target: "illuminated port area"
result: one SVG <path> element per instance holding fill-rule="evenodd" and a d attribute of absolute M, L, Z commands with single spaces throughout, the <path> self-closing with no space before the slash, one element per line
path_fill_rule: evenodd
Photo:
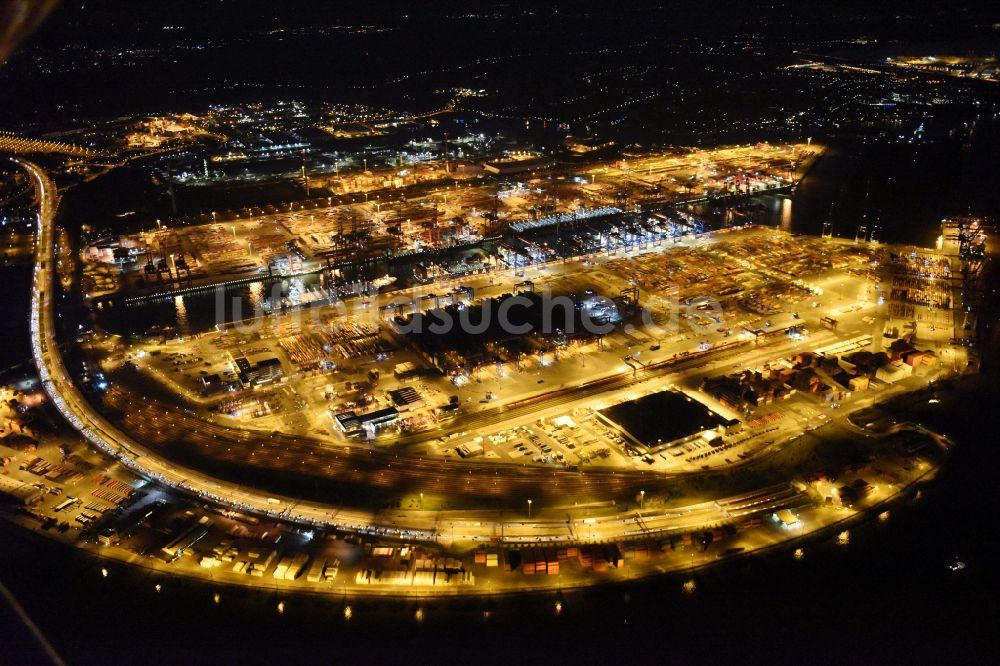
<path fill-rule="evenodd" d="M 1000 121 L 995 17 L 972 7 L 803 8 L 788 2 L 742 7 L 541 3 L 240 3 L 9 2 L 0 3 L 0 277 L 6 291 L 0 337 L 0 618 L 0 663 L 249 662 L 545 661 L 549 647 L 561 663 L 644 657 L 688 644 L 710 661 L 858 657 L 982 663 L 996 579 L 987 525 L 996 512 L 998 410 L 996 234 Z"/>
<path fill-rule="evenodd" d="M 968 343 L 978 323 L 965 299 L 981 277 L 989 228 L 981 218 L 948 218 L 933 249 L 880 243 L 878 226 L 859 225 L 853 237 L 792 235 L 785 228 L 795 182 L 824 149 L 811 141 L 591 157 L 544 159 L 542 151 L 481 155 L 475 160 L 423 159 L 424 182 L 403 168 L 367 165 L 350 175 L 323 175 L 329 196 L 276 207 L 218 211 L 84 244 L 77 257 L 87 317 L 78 325 L 71 363 L 53 343 L 54 289 L 72 285 L 72 263 L 53 221 L 59 202 L 49 175 L 35 163 L 19 160 L 40 202 L 35 261 L 34 348 L 46 399 L 96 448 L 68 456 L 44 445 L 13 455 L 5 483 L 41 528 L 110 559 L 139 559 L 156 570 L 232 583 L 306 590 L 405 590 L 417 594 L 543 589 L 641 577 L 790 543 L 806 534 L 839 529 L 933 476 L 953 443 L 916 424 L 881 425 L 881 407 L 976 367 Z M 755 225 L 751 196 L 779 196 L 777 226 Z M 162 121 L 144 127 L 195 141 L 198 134 Z M 727 211 L 704 216 L 706 202 Z M 846 436 L 861 446 L 837 447 Z"/>
<path fill-rule="evenodd" d="M 673 206 L 631 207 L 537 226 L 509 224 L 500 238 L 475 244 L 478 271 L 423 273 L 455 248 L 438 248 L 423 262 L 384 260 L 399 279 L 349 281 L 334 267 L 315 267 L 314 289 L 297 286 L 301 276 L 271 276 L 250 284 L 247 316 L 226 318 L 227 288 L 194 291 L 170 271 L 160 286 L 182 325 L 188 298 L 215 300 L 219 321 L 199 332 L 156 327 L 129 336 L 103 330 L 101 312 L 143 307 L 147 294 L 97 300 L 92 327 L 77 337 L 81 374 L 74 379 L 44 334 L 54 315 L 47 285 L 59 272 L 51 222 L 56 202 L 48 176 L 32 163 L 19 162 L 34 180 L 41 202 L 33 323 L 43 385 L 60 412 L 100 449 L 121 461 L 110 467 L 90 454 L 67 458 L 33 450 L 7 482 L 34 519 L 108 558 L 142 558 L 153 568 L 227 582 L 307 589 L 396 590 L 425 594 L 559 587 L 636 577 L 779 545 L 805 533 L 846 525 L 935 473 L 952 442 L 915 424 L 880 427 L 876 405 L 907 397 L 974 364 L 965 341 L 977 323 L 962 300 L 981 272 L 985 239 L 979 219 L 948 220 L 935 250 L 882 244 L 861 233 L 854 239 L 795 236 L 779 229 L 744 224 L 709 231 L 701 220 Z M 837 449 L 837 435 L 853 435 L 863 446 Z M 271 218 L 245 223 L 271 229 Z"/>

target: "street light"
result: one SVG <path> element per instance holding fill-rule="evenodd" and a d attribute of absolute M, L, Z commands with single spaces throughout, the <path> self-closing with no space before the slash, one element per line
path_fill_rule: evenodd
<path fill-rule="evenodd" d="M 532 500 L 528 498 L 527 502 L 528 508 L 528 516 L 529 520 L 531 518 L 532 504 Z"/>
<path fill-rule="evenodd" d="M 642 509 L 643 508 L 645 491 L 644 490 L 640 490 L 640 509 Z"/>

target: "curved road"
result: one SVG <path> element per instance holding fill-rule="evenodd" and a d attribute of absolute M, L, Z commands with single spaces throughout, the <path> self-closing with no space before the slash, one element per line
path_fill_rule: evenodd
<path fill-rule="evenodd" d="M 59 412 L 89 442 L 139 474 L 164 485 L 237 510 L 251 512 L 302 524 L 416 540 L 460 542 L 499 540 L 514 543 L 552 543 L 617 540 L 675 530 L 693 529 L 727 519 L 804 503 L 805 497 L 784 484 L 724 500 L 703 502 L 686 507 L 649 510 L 582 520 L 570 519 L 565 512 L 549 512 L 528 521 L 504 521 L 501 513 L 494 511 L 433 512 L 413 511 L 379 512 L 271 497 L 254 490 L 231 485 L 195 470 L 182 468 L 164 459 L 108 421 L 89 404 L 69 376 L 56 342 L 54 314 L 55 244 L 54 219 L 59 197 L 54 183 L 40 167 L 23 159 L 11 158 L 32 178 L 39 204 L 36 259 L 31 299 L 30 322 L 32 350 L 42 385 Z"/>

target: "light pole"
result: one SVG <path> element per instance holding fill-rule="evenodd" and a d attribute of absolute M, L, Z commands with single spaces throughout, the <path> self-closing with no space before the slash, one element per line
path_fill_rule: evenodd
<path fill-rule="evenodd" d="M 528 516 L 529 520 L 531 519 L 532 505 L 532 500 L 528 498 L 527 502 L 528 508 Z"/>
<path fill-rule="evenodd" d="M 640 490 L 640 509 L 642 509 L 644 504 L 644 498 L 645 492 L 644 490 Z"/>

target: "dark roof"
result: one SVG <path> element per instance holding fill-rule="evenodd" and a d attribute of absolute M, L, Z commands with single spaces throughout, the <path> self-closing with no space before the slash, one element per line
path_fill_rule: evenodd
<path fill-rule="evenodd" d="M 359 415 L 353 411 L 347 411 L 336 415 L 335 418 L 344 430 L 349 432 L 357 430 L 368 424 L 376 424 L 383 423 L 394 420 L 398 415 L 398 410 L 394 407 L 390 407 Z"/>
<path fill-rule="evenodd" d="M 404 387 L 399 389 L 391 390 L 388 392 L 390 397 L 395 405 L 400 406 L 409 405 L 418 402 L 422 399 L 420 393 L 411 387 Z"/>
<path fill-rule="evenodd" d="M 669 390 L 655 393 L 601 410 L 600 414 L 617 425 L 637 441 L 647 446 L 655 446 L 660 443 L 665 444 L 724 424 L 728 421 L 699 402 L 681 393 Z"/>
<path fill-rule="evenodd" d="M 398 410 L 394 407 L 389 407 L 358 416 L 359 421 L 363 424 L 370 423 L 379 423 L 394 419 L 398 416 Z"/>

